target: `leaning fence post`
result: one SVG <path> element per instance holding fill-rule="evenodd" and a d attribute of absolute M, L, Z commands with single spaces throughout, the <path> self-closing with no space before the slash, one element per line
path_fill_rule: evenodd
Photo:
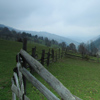
<path fill-rule="evenodd" d="M 27 39 L 25 37 L 23 40 L 23 50 L 27 51 Z M 23 76 L 24 88 L 24 94 L 26 94 L 26 79 L 24 75 Z M 24 59 L 23 60 L 23 65 L 26 69 L 26 63 Z"/>

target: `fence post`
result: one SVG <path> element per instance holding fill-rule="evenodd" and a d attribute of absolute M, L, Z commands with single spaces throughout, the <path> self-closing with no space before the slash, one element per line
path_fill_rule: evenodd
<path fill-rule="evenodd" d="M 67 54 L 67 47 L 65 50 L 65 57 Z"/>
<path fill-rule="evenodd" d="M 23 40 L 23 50 L 27 51 L 27 39 L 25 37 Z"/>
<path fill-rule="evenodd" d="M 25 37 L 23 40 L 23 50 L 27 51 L 27 39 Z M 24 75 L 23 76 L 24 88 L 24 94 L 26 94 L 26 79 Z M 23 60 L 23 65 L 26 69 L 26 63 L 24 59 Z"/>
<path fill-rule="evenodd" d="M 56 52 L 56 62 L 57 60 L 57 50 Z"/>
<path fill-rule="evenodd" d="M 52 49 L 51 53 L 52 51 L 52 62 L 54 62 L 54 50 Z"/>
<path fill-rule="evenodd" d="M 45 54 L 45 50 L 42 50 L 41 62 L 42 65 L 44 65 L 44 60 Z"/>
<path fill-rule="evenodd" d="M 66 100 L 82 100 L 78 98 L 79 99 L 76 99 L 76 97 L 72 95 L 70 91 L 64 86 L 63 85 L 60 81 L 53 76 L 49 71 L 48 73 L 48 70 L 43 67 L 42 64 L 41 64 L 36 60 L 29 55 L 28 53 L 23 50 L 21 50 L 20 53 L 22 57 L 24 57 L 27 62 L 31 67 L 32 65 L 32 69 L 33 67 L 37 73 L 52 87 L 61 97 L 62 99 Z M 30 75 L 30 78 L 26 76 L 28 76 L 28 73 L 27 75 L 25 74 L 24 75 L 33 82 L 35 81 L 32 81 L 32 77 Z M 24 68 L 21 70 L 23 74 L 23 70 L 26 71 L 24 69 L 26 68 Z M 37 81 L 36 82 L 37 84 Z"/>
<path fill-rule="evenodd" d="M 59 49 L 59 59 L 60 57 L 60 47 Z"/>
<path fill-rule="evenodd" d="M 47 54 L 47 67 L 49 65 L 50 61 L 50 48 Z"/>
<path fill-rule="evenodd" d="M 34 57 L 35 59 L 36 51 L 36 47 L 34 48 L 32 48 L 32 57 Z"/>
<path fill-rule="evenodd" d="M 36 45 L 33 49 L 32 47 L 32 57 L 35 58 L 36 58 Z M 33 73 L 34 71 L 34 69 L 32 69 L 31 65 L 30 68 L 30 73 Z"/>
<path fill-rule="evenodd" d="M 63 49 L 61 53 L 61 59 L 63 56 Z"/>

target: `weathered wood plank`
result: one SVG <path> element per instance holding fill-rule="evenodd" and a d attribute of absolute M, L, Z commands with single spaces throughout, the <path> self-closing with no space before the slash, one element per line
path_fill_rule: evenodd
<path fill-rule="evenodd" d="M 16 100 L 16 95 L 13 91 L 12 94 L 12 100 Z"/>
<path fill-rule="evenodd" d="M 19 82 L 17 74 L 14 72 L 14 77 L 16 85 L 18 89 L 19 91 L 20 89 Z M 20 100 L 22 100 L 21 96 L 19 99 Z"/>
<path fill-rule="evenodd" d="M 23 95 L 24 93 L 24 86 L 23 81 L 22 74 L 19 69 L 21 67 L 22 67 L 20 63 L 18 61 L 17 66 L 18 71 L 19 81 L 20 89 L 22 93 Z"/>
<path fill-rule="evenodd" d="M 17 88 L 13 83 L 11 89 L 17 96 L 18 96 L 20 100 L 22 100 L 23 95 L 21 91 L 20 92 L 19 88 Z M 24 100 L 30 100 L 25 94 L 24 96 Z"/>
<path fill-rule="evenodd" d="M 27 51 L 27 38 L 24 38 L 23 41 L 23 50 Z M 24 88 L 24 94 L 26 94 L 26 79 L 23 75 Z M 26 63 L 24 59 L 23 60 L 23 66 L 26 67 Z"/>
<path fill-rule="evenodd" d="M 20 68 L 20 69 L 23 74 L 27 79 L 28 80 L 39 90 L 42 94 L 44 94 L 45 97 L 49 100 L 61 100 L 58 98 L 48 89 L 39 81 L 28 71 L 24 68 Z"/>
<path fill-rule="evenodd" d="M 74 95 L 72 96 L 74 96 L 76 100 L 83 100 L 78 97 Z"/>
<path fill-rule="evenodd" d="M 16 95 L 13 91 L 12 94 L 12 100 L 16 100 Z M 12 84 L 14 84 L 14 81 L 12 77 L 11 80 Z"/>
<path fill-rule="evenodd" d="M 20 53 L 25 59 L 34 70 L 48 83 L 61 97 L 63 100 L 75 100 L 75 98 L 67 88 L 63 86 L 63 84 L 57 79 L 48 71 L 41 65 L 43 64 L 41 64 L 27 53 L 27 52 L 21 49 Z"/>
<path fill-rule="evenodd" d="M 16 85 L 20 90 L 18 78 L 16 73 L 14 71 L 14 76 Z"/>

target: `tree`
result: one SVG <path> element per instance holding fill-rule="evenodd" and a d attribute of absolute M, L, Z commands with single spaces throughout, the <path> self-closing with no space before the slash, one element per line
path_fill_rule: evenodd
<path fill-rule="evenodd" d="M 26 32 L 23 32 L 22 34 L 22 38 L 26 38 L 27 36 Z"/>
<path fill-rule="evenodd" d="M 78 50 L 82 55 L 83 58 L 85 56 L 87 52 L 86 45 L 83 43 L 82 43 L 78 46 Z"/>
<path fill-rule="evenodd" d="M 66 48 L 66 44 L 67 43 L 63 42 L 59 44 L 62 48 L 62 50 L 65 50 Z"/>
<path fill-rule="evenodd" d="M 52 38 L 51 42 L 54 46 L 55 43 L 55 40 L 53 39 Z"/>
<path fill-rule="evenodd" d="M 38 36 L 37 35 L 34 36 L 37 40 Z"/>
<path fill-rule="evenodd" d="M 34 37 L 33 35 L 34 42 L 39 43 L 39 40 L 37 35 L 35 35 Z"/>
<path fill-rule="evenodd" d="M 18 43 L 19 42 L 23 42 L 22 38 L 17 38 Z"/>
<path fill-rule="evenodd" d="M 42 35 L 41 37 L 39 37 L 40 40 L 44 40 L 43 39 Z"/>
<path fill-rule="evenodd" d="M 93 55 L 97 55 L 95 54 L 99 51 L 98 50 L 95 45 L 94 42 L 91 41 L 90 46 L 90 54 Z"/>
<path fill-rule="evenodd" d="M 76 47 L 74 43 L 70 43 L 69 48 L 70 50 L 75 51 L 76 51 Z"/>
<path fill-rule="evenodd" d="M 2 33 L 5 38 L 6 36 L 6 39 L 9 39 L 7 38 L 12 37 L 11 31 L 6 27 L 5 26 L 2 30 Z"/>
<path fill-rule="evenodd" d="M 51 42 L 46 36 L 45 41 L 45 45 L 47 46 L 51 46 Z"/>

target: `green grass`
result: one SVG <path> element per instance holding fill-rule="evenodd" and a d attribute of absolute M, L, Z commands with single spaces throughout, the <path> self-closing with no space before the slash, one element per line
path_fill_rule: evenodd
<path fill-rule="evenodd" d="M 72 93 L 73 94 L 85 100 L 99 100 L 100 96 L 100 63 L 89 61 L 81 60 L 73 58 L 64 58 L 54 63 L 50 64 L 50 66 L 45 66 L 50 72 L 64 84 Z M 13 75 L 13 69 L 16 65 L 15 57 L 18 52 L 19 52 L 22 47 L 22 43 L 12 41 L 0 40 L 0 99 L 3 100 L 11 100 L 12 96 L 11 87 L 11 78 Z M 28 82 L 27 83 L 27 96 L 32 100 L 47 100 L 39 91 Z M 47 52 L 49 48 L 46 47 L 41 45 L 30 43 L 28 43 L 28 52 L 30 52 L 32 47 L 36 46 L 39 51 L 38 50 L 38 54 L 39 52 L 40 54 L 42 49 L 46 49 Z M 35 73 L 33 73 L 35 77 L 36 77 L 53 92 L 55 93 L 39 75 Z M 57 94 L 56 95 L 59 97 Z"/>
<path fill-rule="evenodd" d="M 50 72 L 54 73 L 52 74 L 54 75 L 70 90 L 73 94 L 85 100 L 99 100 L 100 82 L 100 70 L 99 63 L 89 62 L 81 60 L 75 59 L 70 59 L 66 58 L 60 61 L 56 64 L 54 64 L 52 65 L 56 67 L 49 66 L 52 67 L 50 70 Z"/>
<path fill-rule="evenodd" d="M 17 42 L 12 41 L 0 40 L 0 99 L 3 100 L 11 100 L 11 88 L 10 90 L 11 86 L 11 78 L 13 74 L 13 69 L 16 65 L 16 63 L 15 56 L 18 51 L 19 53 L 19 51 L 22 46 L 22 44 Z"/>
<path fill-rule="evenodd" d="M 16 55 L 20 50 L 22 47 L 22 43 L 17 42 L 13 41 L 9 41 L 0 39 L 0 99 L 3 100 L 11 100 L 12 95 L 11 92 L 11 78 L 13 75 L 13 68 L 16 67 Z M 49 48 L 48 48 L 45 46 L 39 44 L 33 43 L 35 44 L 31 43 L 27 43 L 30 45 L 27 45 L 28 50 L 27 50 L 31 55 L 31 48 L 36 46 L 39 51 L 36 53 L 40 54 L 42 50 L 42 49 L 46 49 L 47 52 Z"/>
<path fill-rule="evenodd" d="M 85 100 L 99 100 L 100 96 L 99 94 L 100 88 L 100 66 L 99 68 L 100 63 L 92 62 L 90 62 L 82 60 L 74 59 L 65 58 L 61 60 L 60 60 L 57 62 L 52 64 L 48 67 L 46 67 L 53 75 L 61 81 L 64 85 L 65 86 L 71 91 L 71 93 Z M 42 82 L 49 88 L 49 87 L 37 74 L 37 78 Z M 50 90 L 52 90 L 51 87 Z"/>

